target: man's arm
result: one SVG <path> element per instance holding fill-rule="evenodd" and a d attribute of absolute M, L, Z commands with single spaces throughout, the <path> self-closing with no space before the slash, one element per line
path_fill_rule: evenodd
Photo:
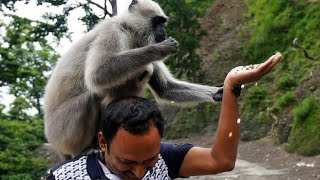
<path fill-rule="evenodd" d="M 179 175 L 182 176 L 190 176 L 214 174 L 226 171 L 229 171 L 233 169 L 235 165 L 240 134 L 240 127 L 237 121 L 239 113 L 236 95 L 232 91 L 232 87 L 235 85 L 239 85 L 259 80 L 264 75 L 270 72 L 279 61 L 281 58 L 281 54 L 277 53 L 269 58 L 266 62 L 258 65 L 254 65 L 243 67 L 236 67 L 229 72 L 224 83 L 224 90 L 218 127 L 217 130 L 215 140 L 211 148 L 193 147 L 187 154 L 184 159 L 180 168 Z"/>
<path fill-rule="evenodd" d="M 236 96 L 232 93 L 232 86 L 228 85 L 224 85 L 224 90 L 221 109 L 220 118 L 216 134 L 216 139 L 212 147 L 213 148 L 207 148 L 195 147 L 191 149 L 187 154 L 184 160 L 180 169 L 180 176 L 191 176 L 209 174 L 214 174 L 226 171 L 229 171 L 233 169 L 235 163 L 240 134 L 239 125 L 237 121 L 239 114 Z"/>

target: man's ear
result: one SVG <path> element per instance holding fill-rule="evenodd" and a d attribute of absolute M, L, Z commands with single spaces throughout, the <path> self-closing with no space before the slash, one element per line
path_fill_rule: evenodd
<path fill-rule="evenodd" d="M 107 146 L 106 141 L 104 137 L 103 132 L 100 131 L 98 134 L 98 140 L 99 146 L 102 151 L 107 152 L 108 147 Z"/>

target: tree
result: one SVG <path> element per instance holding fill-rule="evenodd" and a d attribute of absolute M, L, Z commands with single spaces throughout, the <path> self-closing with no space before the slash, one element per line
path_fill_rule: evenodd
<path fill-rule="evenodd" d="M 199 24 L 198 19 L 204 15 L 206 9 L 212 2 L 212 0 L 205 0 L 201 1 L 191 0 L 177 0 L 173 1 L 169 0 L 159 0 L 157 1 L 164 10 L 169 17 L 170 17 L 170 21 L 167 28 L 168 35 L 177 39 L 180 44 L 180 49 L 177 55 L 173 56 L 166 62 L 174 71 L 180 79 L 182 77 L 190 79 L 194 81 L 199 81 L 202 74 L 201 70 L 202 62 L 200 56 L 196 52 L 196 50 L 199 46 L 200 41 L 202 37 L 207 33 Z"/>
<path fill-rule="evenodd" d="M 43 97 L 44 89 L 48 76 L 47 74 L 51 69 L 58 56 L 52 47 L 48 43 L 46 39 L 37 33 L 38 27 L 31 22 L 33 21 L 15 16 L 11 16 L 12 20 L 9 24 L 5 25 L 6 31 L 5 30 L 3 41 L 0 45 L 0 71 L 4 76 L 0 76 L 0 84 L 1 86 L 5 85 L 10 87 L 10 93 L 17 97 L 23 98 L 26 102 L 34 107 L 38 112 L 38 116 L 40 119 L 43 115 L 41 108 L 41 98 Z"/>
<path fill-rule="evenodd" d="M 0 119 L 4 118 L 5 116 L 4 112 L 3 112 L 5 108 L 5 106 L 6 105 L 0 104 Z"/>
<path fill-rule="evenodd" d="M 27 180 L 40 179 L 40 177 L 44 175 L 46 170 L 48 169 L 48 165 L 46 163 L 46 159 L 38 152 L 34 150 L 42 144 L 44 140 L 43 129 L 42 121 L 23 122 L 23 121 L 0 119 L 0 179 L 5 180 Z"/>
<path fill-rule="evenodd" d="M 38 111 L 38 117 L 42 119 L 43 113 L 41 107 L 41 99 L 44 93 L 44 87 L 48 79 L 49 73 L 59 56 L 50 44 L 47 37 L 51 35 L 56 38 L 57 43 L 64 37 L 70 38 L 67 25 L 67 18 L 73 10 L 80 8 L 85 11 L 85 15 L 81 19 L 89 30 L 100 20 L 109 16 L 111 17 L 117 15 L 117 0 L 104 0 L 104 6 L 89 0 L 72 4 L 65 0 L 37 0 L 38 5 L 46 4 L 63 8 L 62 14 L 44 14 L 42 20 L 32 20 L 14 15 L 16 2 L 23 2 L 27 4 L 31 1 L 27 0 L 7 0 L 0 3 L 0 16 L 10 19 L 10 23 L 4 23 L 4 19 L 0 19 L 0 24 L 2 28 L 0 30 L 0 74 L 3 74 L 0 78 L 0 86 L 9 86 L 11 94 L 22 98 Z M 95 15 L 93 8 L 101 9 L 103 13 L 100 15 Z M 112 8 L 112 12 L 109 12 L 107 8 L 109 2 Z"/>
<path fill-rule="evenodd" d="M 93 26 L 98 23 L 99 20 L 104 19 L 108 16 L 108 17 L 112 17 L 117 15 L 117 0 L 104 0 L 103 4 L 96 3 L 95 1 L 91 0 L 75 1 L 77 2 L 70 3 L 66 0 L 37 0 L 37 5 L 43 5 L 54 6 L 58 7 L 63 8 L 63 12 L 61 14 L 57 14 L 47 13 L 43 15 L 44 20 L 52 23 L 42 23 L 39 27 L 39 31 L 45 34 L 52 33 L 56 36 L 61 38 L 61 34 L 56 34 L 56 32 L 61 33 L 65 33 L 68 31 L 67 24 L 67 19 L 70 14 L 76 9 L 81 9 L 85 12 L 84 16 L 80 18 L 88 28 L 89 31 Z M 30 3 L 30 0 L 5 0 L 0 3 L 0 12 L 3 12 L 5 8 L 10 11 L 14 11 L 16 10 L 15 6 L 17 2 L 23 2 L 26 4 Z M 96 7 L 101 13 L 95 13 Z M 112 12 L 109 11 L 108 8 L 110 5 Z"/>
<path fill-rule="evenodd" d="M 10 119 L 23 120 L 29 119 L 26 111 L 30 108 L 32 107 L 25 99 L 21 97 L 18 97 L 11 103 L 9 113 L 8 111 L 9 117 Z"/>
<path fill-rule="evenodd" d="M 104 0 L 103 5 L 102 5 L 91 0 L 79 1 L 75 3 L 70 3 L 69 4 L 67 0 L 38 0 L 38 5 L 41 5 L 45 3 L 58 7 L 63 8 L 63 13 L 61 14 L 52 14 L 48 13 L 43 16 L 46 20 L 53 21 L 55 21 L 56 26 L 59 26 L 63 24 L 63 22 L 67 22 L 67 18 L 72 12 L 73 11 L 77 9 L 81 9 L 85 12 L 85 16 L 78 18 L 87 26 L 87 30 L 89 30 L 93 28 L 95 24 L 96 24 L 101 20 L 106 18 L 107 17 L 112 17 L 117 15 L 117 0 Z M 111 6 L 112 12 L 108 11 L 108 6 Z M 100 12 L 101 13 L 95 13 L 98 11 L 95 11 L 96 7 Z"/>

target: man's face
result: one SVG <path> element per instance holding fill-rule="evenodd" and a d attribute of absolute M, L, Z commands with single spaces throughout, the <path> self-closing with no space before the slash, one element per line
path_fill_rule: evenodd
<path fill-rule="evenodd" d="M 104 153 L 105 157 L 105 161 L 109 170 L 113 173 L 117 175 L 122 179 L 126 180 L 128 179 L 133 180 L 138 179 L 142 179 L 148 170 L 154 166 L 158 160 L 158 156 L 160 151 L 160 144 L 161 138 L 157 127 L 151 126 L 149 131 L 142 135 L 134 135 L 121 128 L 118 130 L 109 147 L 105 143 L 102 132 L 99 133 L 99 144 L 101 149 Z"/>

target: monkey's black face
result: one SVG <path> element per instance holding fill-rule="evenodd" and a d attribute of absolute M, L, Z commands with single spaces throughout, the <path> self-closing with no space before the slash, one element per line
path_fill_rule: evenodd
<path fill-rule="evenodd" d="M 157 17 L 152 18 L 151 22 L 152 26 L 152 30 L 155 38 L 156 43 L 159 43 L 165 40 L 166 36 L 165 31 L 165 24 L 167 20 L 165 17 L 159 16 L 155 16 Z"/>

